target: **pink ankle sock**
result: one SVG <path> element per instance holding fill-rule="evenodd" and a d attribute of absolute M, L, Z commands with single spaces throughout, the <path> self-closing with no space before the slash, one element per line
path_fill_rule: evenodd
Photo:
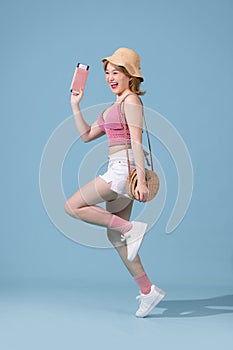
<path fill-rule="evenodd" d="M 148 294 L 150 293 L 152 284 L 148 278 L 147 274 L 144 272 L 140 274 L 135 276 L 134 277 L 135 282 L 138 284 L 140 291 L 144 294 Z"/>
<path fill-rule="evenodd" d="M 113 214 L 112 216 L 108 227 L 116 230 L 122 233 L 123 234 L 129 231 L 132 227 L 133 226 L 132 223 L 119 217 L 119 216 Z"/>

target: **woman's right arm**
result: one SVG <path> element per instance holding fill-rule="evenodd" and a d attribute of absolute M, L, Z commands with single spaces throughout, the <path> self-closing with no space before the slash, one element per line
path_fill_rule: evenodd
<path fill-rule="evenodd" d="M 80 90 L 80 91 L 79 95 L 72 94 L 71 96 L 71 100 L 70 100 L 76 126 L 79 133 L 83 141 L 84 142 L 88 142 L 101 136 L 105 134 L 103 130 L 98 126 L 97 122 L 94 122 L 91 126 L 87 124 L 83 117 L 79 104 L 83 96 L 83 90 Z"/>

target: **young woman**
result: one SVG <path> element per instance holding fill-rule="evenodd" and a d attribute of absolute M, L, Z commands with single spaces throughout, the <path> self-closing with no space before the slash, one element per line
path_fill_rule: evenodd
<path fill-rule="evenodd" d="M 88 142 L 101 136 L 106 133 L 108 140 L 109 163 L 107 172 L 99 176 L 81 188 L 69 198 L 65 204 L 65 210 L 69 215 L 90 223 L 107 227 L 107 236 L 117 251 L 123 262 L 139 287 L 141 293 L 137 298 L 140 302 L 139 308 L 136 313 L 136 317 L 145 317 L 162 299 L 166 293 L 151 283 L 142 265 L 138 252 L 147 228 L 147 224 L 135 221 L 129 221 L 132 209 L 133 201 L 126 193 L 126 181 L 128 174 L 128 169 L 126 153 L 126 142 L 129 152 L 131 169 L 136 168 L 138 180 L 136 191 L 137 199 L 142 202 L 146 201 L 148 193 L 145 179 L 144 154 L 142 143 L 142 125 L 143 121 L 142 106 L 139 96 L 144 94 L 140 89 L 140 84 L 143 80 L 140 70 L 140 57 L 136 52 L 128 48 L 119 48 L 110 56 L 103 59 L 106 81 L 116 98 L 115 102 L 105 110 L 91 126 L 86 123 L 82 115 L 79 105 L 83 97 L 83 91 L 71 95 L 71 104 L 77 128 L 84 142 Z M 126 127 L 126 136 L 123 124 L 123 110 L 127 122 Z M 102 202 L 106 202 L 106 210 L 96 205 Z"/>

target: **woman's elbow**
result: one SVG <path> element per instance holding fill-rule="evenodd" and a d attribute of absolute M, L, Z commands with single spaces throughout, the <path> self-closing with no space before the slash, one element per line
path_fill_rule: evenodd
<path fill-rule="evenodd" d="M 82 140 L 84 143 L 88 143 L 90 140 L 87 138 L 82 138 Z"/>
<path fill-rule="evenodd" d="M 90 141 L 91 139 L 89 133 L 86 133 L 82 135 L 81 138 L 84 143 L 86 143 Z"/>
<path fill-rule="evenodd" d="M 131 143 L 132 148 L 142 148 L 142 140 L 140 139 L 133 139 L 132 138 Z"/>

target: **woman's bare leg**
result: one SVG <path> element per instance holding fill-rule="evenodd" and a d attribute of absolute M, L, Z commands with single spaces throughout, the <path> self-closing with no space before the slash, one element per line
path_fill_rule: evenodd
<path fill-rule="evenodd" d="M 138 275 L 144 272 L 144 268 L 143 267 L 140 258 L 138 254 L 137 255 L 133 262 L 128 261 L 127 258 L 127 246 L 120 241 L 119 233 L 115 230 L 111 229 L 107 229 L 108 238 L 117 251 L 123 262 L 130 273 L 133 277 Z M 120 199 L 115 201 L 106 203 L 106 208 L 108 212 L 112 212 L 123 219 L 128 220 L 130 219 L 130 217 L 132 209 L 133 201 L 126 199 L 125 200 L 125 204 L 124 206 L 121 200 L 121 207 L 120 211 L 116 212 L 115 213 L 116 202 L 120 200 Z M 113 210 L 114 207 L 114 212 Z"/>
<path fill-rule="evenodd" d="M 132 209 L 132 202 L 130 199 L 119 197 L 117 193 L 111 190 L 111 183 L 107 183 L 99 177 L 98 177 L 85 185 L 70 197 L 65 204 L 65 211 L 70 215 L 92 224 L 108 227 L 113 214 L 125 220 L 129 221 Z M 133 276 L 138 275 L 143 272 L 144 272 L 139 255 L 137 255 L 133 262 L 128 261 L 127 256 L 127 248 L 126 244 L 121 242 L 121 235 L 119 235 L 119 231 L 107 228 L 107 231 L 109 239 L 119 254 L 123 262 L 131 274 Z M 103 202 L 106 201 L 106 210 L 94 204 Z"/>
<path fill-rule="evenodd" d="M 65 204 L 64 208 L 66 212 L 70 215 L 74 217 L 90 223 L 102 226 L 108 226 L 112 216 L 112 214 L 106 210 L 96 205 L 97 203 L 101 203 L 105 201 L 111 201 L 117 198 L 118 194 L 111 190 L 111 183 L 108 183 L 99 177 L 98 177 L 85 185 L 70 197 Z"/>

